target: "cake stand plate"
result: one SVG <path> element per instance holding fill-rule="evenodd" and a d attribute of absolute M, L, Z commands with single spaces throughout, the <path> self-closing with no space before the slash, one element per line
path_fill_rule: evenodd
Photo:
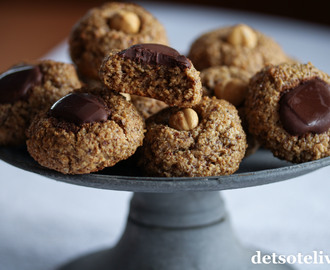
<path fill-rule="evenodd" d="M 106 169 L 98 173 L 70 176 L 66 175 L 41 167 L 30 157 L 25 148 L 14 148 L 0 147 L 0 158 L 13 166 L 60 181 L 83 186 L 105 189 L 133 191 L 126 228 L 120 240 L 114 248 L 100 251 L 79 258 L 59 268 L 61 270 L 196 270 L 250 270 L 254 269 L 277 270 L 293 269 L 289 265 L 281 264 L 276 259 L 267 264 L 253 264 L 251 260 L 255 252 L 251 251 L 240 245 L 232 230 L 229 217 L 219 192 L 221 190 L 248 187 L 282 181 L 302 175 L 326 166 L 330 165 L 330 157 L 314 161 L 296 165 L 274 158 L 270 152 L 262 149 L 243 161 L 238 172 L 229 176 L 223 176 L 192 178 L 178 178 L 144 177 L 138 169 L 134 167 L 134 160 L 130 159 L 112 168 Z"/>

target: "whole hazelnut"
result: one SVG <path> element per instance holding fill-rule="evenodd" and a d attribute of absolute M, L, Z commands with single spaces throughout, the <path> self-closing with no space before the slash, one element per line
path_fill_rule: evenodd
<path fill-rule="evenodd" d="M 171 115 L 169 119 L 169 126 L 175 129 L 182 131 L 186 131 L 191 130 L 196 127 L 197 127 L 199 122 L 198 115 L 193 109 L 189 108 L 185 108 Z"/>
<path fill-rule="evenodd" d="M 229 34 L 227 38 L 227 41 L 231 44 L 235 46 L 242 46 L 250 48 L 252 48 L 256 47 L 258 40 L 257 36 L 254 30 L 253 30 L 248 26 L 243 24 L 239 24 L 239 25 L 234 26 L 232 30 Z"/>
<path fill-rule="evenodd" d="M 140 27 L 141 23 L 140 19 L 137 14 L 134 13 L 129 11 L 122 10 L 115 14 L 110 18 L 109 23 L 110 28 L 120 31 L 122 31 L 128 34 L 135 34 L 139 32 Z"/>
<path fill-rule="evenodd" d="M 215 85 L 214 89 L 214 93 L 217 98 L 226 100 L 233 104 L 236 107 L 242 104 L 245 98 L 246 93 L 247 89 L 247 83 L 245 83 L 241 80 L 236 78 L 232 78 L 224 81 L 222 81 Z"/>

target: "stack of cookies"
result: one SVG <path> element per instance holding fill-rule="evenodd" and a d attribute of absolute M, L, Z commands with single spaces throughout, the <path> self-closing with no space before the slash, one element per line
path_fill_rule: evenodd
<path fill-rule="evenodd" d="M 196 177 L 233 174 L 238 168 L 243 158 L 254 153 L 260 144 L 268 148 L 278 157 L 293 162 L 303 162 L 330 156 L 330 76 L 317 69 L 311 64 L 301 64 L 286 55 L 275 41 L 246 25 L 241 24 L 220 28 L 202 35 L 192 44 L 187 58 L 169 46 L 165 29 L 153 15 L 138 5 L 112 2 L 90 10 L 72 29 L 69 42 L 72 65 L 46 60 L 16 65 L 0 75 L 0 145 L 20 145 L 26 143 L 28 152 L 41 165 L 65 174 L 82 174 L 95 172 L 114 165 L 135 155 L 136 165 L 141 167 L 146 175 L 169 177 Z"/>

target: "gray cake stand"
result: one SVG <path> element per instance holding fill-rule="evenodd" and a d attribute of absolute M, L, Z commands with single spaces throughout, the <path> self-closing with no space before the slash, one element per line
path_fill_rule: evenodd
<path fill-rule="evenodd" d="M 248 187 L 281 181 L 305 174 L 330 164 L 330 157 L 310 162 L 295 165 L 274 158 L 270 152 L 262 150 L 244 160 L 238 172 L 230 176 L 221 176 L 197 178 L 165 178 L 143 177 L 133 165 L 135 160 L 128 160 L 115 167 L 91 174 L 71 176 L 64 175 L 40 166 L 29 156 L 25 148 L 0 148 L 0 158 L 6 162 L 22 169 L 42 175 L 56 180 L 78 185 L 96 188 L 131 191 L 135 192 L 132 198 L 126 228 L 121 238 L 115 247 L 89 254 L 75 260 L 59 268 L 61 270 L 250 270 L 254 269 L 277 270 L 293 269 L 288 265 L 275 264 L 252 264 L 251 257 L 256 253 L 243 247 L 236 238 L 231 228 L 230 221 L 219 192 L 221 190 Z"/>

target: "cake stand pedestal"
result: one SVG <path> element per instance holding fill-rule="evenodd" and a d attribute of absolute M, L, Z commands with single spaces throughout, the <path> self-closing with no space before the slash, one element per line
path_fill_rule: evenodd
<path fill-rule="evenodd" d="M 281 161 L 273 157 L 270 152 L 263 150 L 244 160 L 238 173 L 228 176 L 218 176 L 205 178 L 161 178 L 137 176 L 138 171 L 132 171 L 132 175 L 121 175 L 126 168 L 128 164 L 95 174 L 68 176 L 49 170 L 38 165 L 28 154 L 24 148 L 0 148 L 0 158 L 15 166 L 59 181 L 96 188 L 131 191 L 135 192 L 132 198 L 126 228 L 121 238 L 115 247 L 86 255 L 60 267 L 59 270 L 250 270 L 254 269 L 275 270 L 290 270 L 291 266 L 272 262 L 268 264 L 253 264 L 251 260 L 256 251 L 251 251 L 241 246 L 232 230 L 229 218 L 218 190 L 247 187 L 270 183 L 284 180 L 308 173 L 322 167 L 330 165 L 330 157 L 319 160 L 296 165 Z"/>
<path fill-rule="evenodd" d="M 195 192 L 165 193 L 135 193 L 131 201 L 130 211 L 125 231 L 121 239 L 113 249 L 103 250 L 83 257 L 64 266 L 59 270 L 109 270 L 116 269 L 135 270 L 139 269 L 176 270 L 188 269 L 213 270 L 245 270 L 260 269 L 271 270 L 282 269 L 292 269 L 285 265 L 256 265 L 251 262 L 251 257 L 256 253 L 242 247 L 235 237 L 231 227 L 229 218 L 225 210 L 223 202 L 218 192 Z"/>

